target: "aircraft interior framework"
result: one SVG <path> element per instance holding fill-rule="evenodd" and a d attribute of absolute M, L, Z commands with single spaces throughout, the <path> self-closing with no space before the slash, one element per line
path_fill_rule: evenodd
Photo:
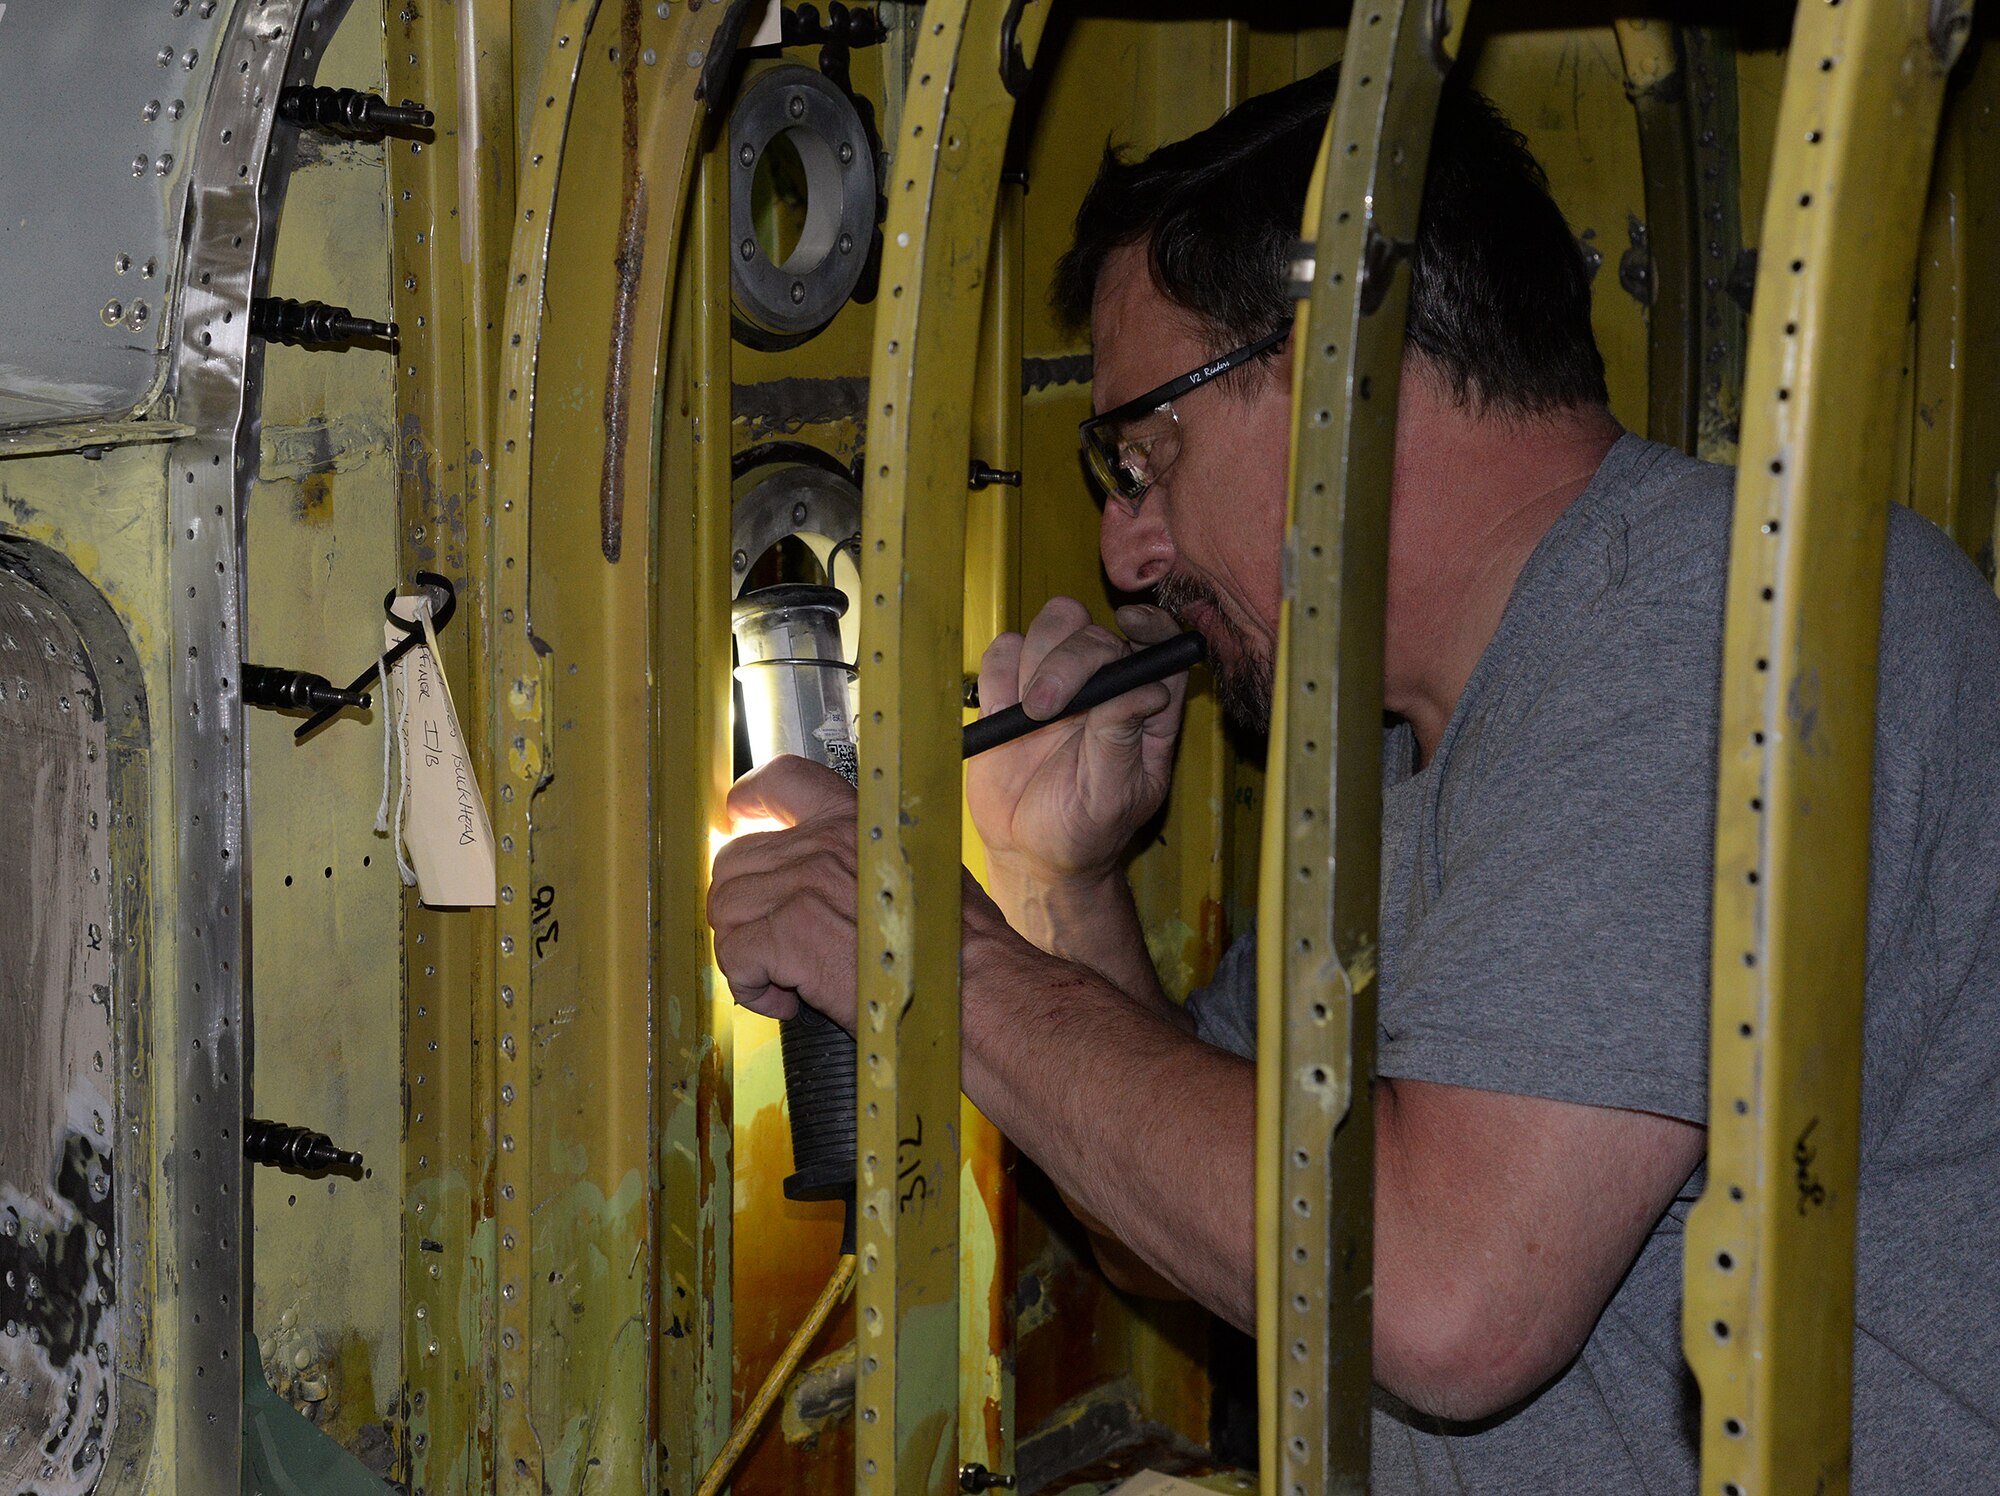
<path fill-rule="evenodd" d="M 1469 80 L 1526 137 L 1581 253 L 1614 416 L 1630 432 L 1736 470 L 1717 767 L 1705 1191 L 1686 1219 L 1683 1340 L 1701 1496 L 1847 1493 L 1873 710 L 1887 515 L 1914 508 L 1993 582 L 2000 466 L 2000 27 L 1972 0 L 1758 0 L 1741 6 L 1458 0 L 14 0 L 0 6 L 0 1272 L 0 1490 L 46 1496 L 711 1496 L 1370 1491 L 1385 572 L 1411 264 L 1434 121 L 1448 80 Z M 1291 480 L 1272 724 L 1260 743 L 1231 726 L 1207 669 L 1194 669 L 1168 800 L 1123 863 L 1161 989 L 1178 1003 L 1257 927 L 1256 1330 L 1113 1286 L 1052 1179 L 961 1093 L 963 868 L 988 875 L 963 792 L 982 652 L 1060 595 L 1113 624 L 1095 489 L 1075 435 L 1093 411 L 1092 343 L 1052 306 L 1053 275 L 1108 146 L 1136 158 L 1333 63 L 1341 72 L 1291 265 Z M 736 779 L 781 752 L 811 755 L 854 783 L 855 1030 L 741 1007 L 718 966 L 707 897 Z"/>

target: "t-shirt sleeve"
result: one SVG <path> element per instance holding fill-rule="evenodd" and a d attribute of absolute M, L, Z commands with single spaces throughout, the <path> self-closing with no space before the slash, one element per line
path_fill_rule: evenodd
<path fill-rule="evenodd" d="M 1257 989 L 1255 921 L 1249 931 L 1226 948 L 1209 983 L 1188 995 L 1185 1007 L 1195 1024 L 1196 1037 L 1213 1046 L 1254 1062 L 1257 1054 Z"/>
<path fill-rule="evenodd" d="M 1381 1015 L 1380 1074 L 1705 1121 L 1713 834 L 1720 644 L 1714 615 L 1672 602 L 1599 610 L 1534 672 L 1524 673 L 1444 763 L 1428 886 L 1412 893 L 1424 913 L 1412 925 Z"/>

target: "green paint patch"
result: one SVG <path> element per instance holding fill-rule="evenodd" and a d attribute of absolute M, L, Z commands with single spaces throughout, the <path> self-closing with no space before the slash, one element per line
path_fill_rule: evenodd
<path fill-rule="evenodd" d="M 647 1437 L 648 1336 L 646 1332 L 651 1266 L 646 1172 L 632 1168 L 609 1197 L 587 1180 L 578 1180 L 537 1204 L 534 1249 L 535 1380 L 553 1391 L 555 1428 L 538 1428 L 548 1452 L 544 1466 L 545 1490 L 563 1496 L 642 1490 L 650 1446 Z"/>
<path fill-rule="evenodd" d="M 1173 915 L 1163 920 L 1146 923 L 1144 931 L 1149 955 L 1159 973 L 1162 985 L 1168 996 L 1178 1002 L 1183 1001 L 1196 983 L 1196 960 L 1201 944 L 1198 932 L 1182 918 Z"/>

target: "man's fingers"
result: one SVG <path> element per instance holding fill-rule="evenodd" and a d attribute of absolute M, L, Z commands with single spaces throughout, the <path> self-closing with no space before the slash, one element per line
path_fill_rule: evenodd
<path fill-rule="evenodd" d="M 1022 706 L 1030 717 L 1046 721 L 1059 713 L 1097 670 L 1130 652 L 1128 643 L 1110 631 L 1094 624 L 1078 629 L 1047 652 L 1022 693 Z"/>
<path fill-rule="evenodd" d="M 1090 613 L 1083 603 L 1069 597 L 1055 597 L 1046 602 L 1027 630 L 1018 664 L 1018 683 L 1025 700 L 1025 689 L 1049 653 L 1069 637 L 1090 624 Z"/>
<path fill-rule="evenodd" d="M 1184 631 L 1167 610 L 1145 604 L 1130 604 L 1118 608 L 1115 615 L 1118 625 L 1129 638 L 1142 645 L 1162 643 Z"/>
<path fill-rule="evenodd" d="M 1085 718 L 1089 733 L 1112 745 L 1122 747 L 1137 744 L 1151 729 L 1152 721 L 1175 706 L 1175 695 L 1165 683 L 1155 682 L 1138 687 L 1092 709 Z"/>
<path fill-rule="evenodd" d="M 728 795 L 727 806 L 732 821 L 763 819 L 793 827 L 822 815 L 853 814 L 856 798 L 853 787 L 837 772 L 804 758 L 783 754 L 738 780 Z"/>
<path fill-rule="evenodd" d="M 733 879 L 727 887 L 711 891 L 710 916 L 715 933 L 715 959 L 738 1002 L 773 1017 L 791 1017 L 806 993 L 825 1004 L 840 985 L 836 978 L 851 973 L 855 961 L 854 910 L 826 891 L 801 887 L 779 874 L 766 877 Z M 829 1016 L 851 1025 L 851 1014 L 828 1005 Z"/>
<path fill-rule="evenodd" d="M 854 922 L 854 872 L 833 858 L 811 862 L 783 862 L 764 868 L 733 868 L 708 886 L 708 922 L 718 936 L 758 924 L 797 932 L 806 923 L 830 938 Z M 715 858 L 719 869 L 723 858 Z"/>
<path fill-rule="evenodd" d="M 1025 641 L 1022 634 L 1010 632 L 999 635 L 990 643 L 982 656 L 979 674 L 979 698 L 982 716 L 989 715 L 1018 703 L 1021 682 L 1020 661 Z"/>
<path fill-rule="evenodd" d="M 795 990 L 775 984 L 764 954 L 770 947 L 771 933 L 761 921 L 718 931 L 715 946 L 717 965 L 722 971 L 736 1001 L 742 1005 L 767 1016 L 782 1020 L 792 1017 L 800 1010 L 800 1000 Z"/>

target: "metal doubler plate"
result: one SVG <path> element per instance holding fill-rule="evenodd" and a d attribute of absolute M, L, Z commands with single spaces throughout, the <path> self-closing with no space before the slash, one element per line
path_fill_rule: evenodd
<path fill-rule="evenodd" d="M 182 234 L 192 162 L 230 5 L 213 0 L 160 0 L 140 7 L 129 0 L 9 0 L 0 6 L 0 95 L 12 124 L 0 163 L 0 428 L 129 415 L 151 404 L 165 379 L 171 303 L 180 282 Z"/>
<path fill-rule="evenodd" d="M 273 149 L 276 99 L 285 83 L 307 81 L 343 0 L 236 0 L 232 22 L 219 41 L 215 81 L 193 165 L 187 276 L 177 324 L 172 393 L 176 417 L 193 432 L 173 445 L 167 468 L 174 647 L 170 718 L 177 829 L 173 860 L 178 980 L 173 1043 L 176 1094 L 171 1138 L 161 1150 L 163 1183 L 171 1211 L 180 1380 L 173 1393 L 179 1490 L 235 1492 L 241 1471 L 246 1208 L 240 1130 L 246 1107 L 248 930 L 244 747 L 237 670 L 243 655 L 242 583 L 244 506 L 258 457 L 262 348 L 249 334 L 249 307 L 270 257 L 270 232 L 283 196 L 290 133 Z"/>

